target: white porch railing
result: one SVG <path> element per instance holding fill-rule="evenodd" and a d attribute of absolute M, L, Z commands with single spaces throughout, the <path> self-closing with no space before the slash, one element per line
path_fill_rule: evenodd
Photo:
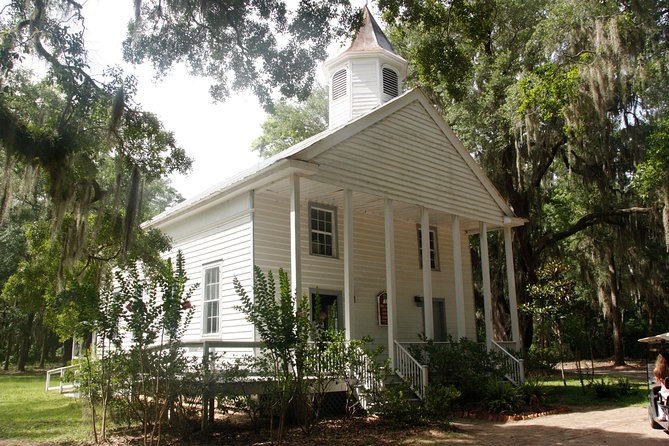
<path fill-rule="evenodd" d="M 496 343 L 504 349 L 509 352 L 516 352 L 518 349 L 518 344 L 514 341 L 492 341 Z"/>
<path fill-rule="evenodd" d="M 422 401 L 425 397 L 425 393 L 428 382 L 428 367 L 419 363 L 410 353 L 408 350 L 397 341 L 395 341 L 395 370 L 398 375 L 408 383 L 410 387 Z"/>
<path fill-rule="evenodd" d="M 524 384 L 525 380 L 524 367 L 524 360 L 515 357 L 498 342 L 492 340 L 491 345 L 491 351 L 498 353 L 508 372 L 506 376 L 511 382 L 517 386 Z"/>
<path fill-rule="evenodd" d="M 46 371 L 46 381 L 45 392 L 48 392 L 52 390 L 58 390 L 62 394 L 66 392 L 73 391 L 77 388 L 76 377 L 70 383 L 66 384 L 65 376 L 66 370 L 71 370 L 78 369 L 79 365 L 71 365 L 50 370 Z M 58 386 L 51 386 L 52 375 L 58 375 Z"/>

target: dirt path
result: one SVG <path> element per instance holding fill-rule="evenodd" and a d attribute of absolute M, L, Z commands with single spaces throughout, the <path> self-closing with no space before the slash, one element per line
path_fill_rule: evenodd
<path fill-rule="evenodd" d="M 608 445 L 625 446 L 648 445 L 668 445 L 669 436 L 663 431 L 650 428 L 645 407 L 636 406 L 621 408 L 586 408 L 566 414 L 553 415 L 527 420 L 504 423 L 495 423 L 488 421 L 463 419 L 455 420 L 455 425 L 459 430 L 456 434 L 432 431 L 418 439 L 412 439 L 404 444 L 423 445 L 480 445 L 511 446 L 534 445 Z"/>

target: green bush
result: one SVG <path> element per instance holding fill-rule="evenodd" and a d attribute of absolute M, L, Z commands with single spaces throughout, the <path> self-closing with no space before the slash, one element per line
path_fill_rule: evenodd
<path fill-rule="evenodd" d="M 384 420 L 392 423 L 407 424 L 419 424 L 425 421 L 425 417 L 423 411 L 418 402 L 414 398 L 413 392 L 409 388 L 402 386 L 397 387 L 386 387 L 380 392 L 372 409 L 372 412 Z"/>
<path fill-rule="evenodd" d="M 485 390 L 484 398 L 487 410 L 492 413 L 503 414 L 513 414 L 518 412 L 522 407 L 524 403 L 522 394 L 520 390 L 508 383 L 501 381 L 490 381 Z"/>
<path fill-rule="evenodd" d="M 430 383 L 438 385 L 452 385 L 461 392 L 461 401 L 466 403 L 480 400 L 481 383 L 492 381 L 501 381 L 507 372 L 501 359 L 498 355 L 487 351 L 486 346 L 463 338 L 460 342 L 440 343 L 435 343 L 430 340 L 421 344 L 414 344 L 409 348 L 412 355 L 420 362 L 427 365 L 429 370 Z"/>
<path fill-rule="evenodd" d="M 588 386 L 594 391 L 597 398 L 605 399 L 610 398 L 616 398 L 629 395 L 633 393 L 632 385 L 629 379 L 625 377 L 619 377 L 614 381 L 607 379 L 601 378 L 598 380 L 593 380 Z"/>
<path fill-rule="evenodd" d="M 445 386 L 443 385 L 431 385 L 427 387 L 425 398 L 423 402 L 423 409 L 426 417 L 434 420 L 443 419 L 445 414 L 452 412 L 454 403 L 461 396 L 461 392 L 452 385 Z"/>
<path fill-rule="evenodd" d="M 538 405 L 544 403 L 547 397 L 546 389 L 543 383 L 535 379 L 528 380 L 518 388 L 523 397 L 525 403 L 529 404 L 531 406 Z"/>
<path fill-rule="evenodd" d="M 559 362 L 560 355 L 557 346 L 542 348 L 533 344 L 525 355 L 525 364 L 528 371 L 535 371 L 548 372 L 554 369 Z"/>

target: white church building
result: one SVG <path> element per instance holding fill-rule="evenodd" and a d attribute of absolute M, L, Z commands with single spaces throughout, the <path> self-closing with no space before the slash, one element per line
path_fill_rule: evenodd
<path fill-rule="evenodd" d="M 182 250 L 190 282 L 200 284 L 191 301 L 196 311 L 184 339 L 187 345 L 207 345 L 238 353 L 252 353 L 259 340 L 253 327 L 236 308 L 240 301 L 232 286 L 234 276 L 251 292 L 254 264 L 266 271 L 286 270 L 296 293 L 320 299 L 321 309 L 336 305 L 336 325 L 349 338 L 368 336 L 384 348 L 396 368 L 403 342 L 416 342 L 420 333 L 436 341 L 466 338 L 477 339 L 470 237 L 480 238 L 486 340 L 489 347 L 507 345 L 493 339 L 487 238 L 490 231 L 501 231 L 505 242 L 512 343 L 518 346 L 519 336 L 512 249 L 512 228 L 523 225 L 420 88 L 404 92 L 408 61 L 398 56 L 365 6 L 364 23 L 350 45 L 324 63 L 329 86 L 329 128 L 186 201 L 153 218 L 143 226 L 160 229 L 174 240 L 171 256 Z"/>

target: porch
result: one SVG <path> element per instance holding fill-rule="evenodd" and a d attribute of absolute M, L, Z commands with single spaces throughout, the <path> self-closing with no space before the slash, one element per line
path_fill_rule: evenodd
<path fill-rule="evenodd" d="M 488 349 L 494 349 L 488 232 L 503 231 L 511 328 L 511 342 L 515 350 L 520 344 L 515 285 L 511 228 L 519 224 L 515 218 L 483 218 L 468 212 L 431 205 L 423 205 L 389 197 L 379 191 L 362 191 L 325 182 L 308 163 L 297 163 L 289 175 L 254 191 L 254 217 L 255 263 L 265 269 L 276 269 L 289 263 L 291 284 L 296 295 L 313 295 L 316 290 L 337 295 L 339 328 L 344 330 L 347 340 L 369 335 L 383 346 L 394 369 L 398 368 L 396 343 L 414 342 L 419 334 L 436 341 L 443 341 L 446 337 L 475 339 L 476 333 L 473 298 L 473 284 L 469 237 L 479 238 L 484 304 L 486 343 Z M 331 256 L 314 255 L 312 216 L 314 208 L 329 214 L 334 228 L 325 236 L 332 237 Z M 285 236 L 285 245 L 277 246 L 277 234 L 281 220 L 289 224 L 280 230 Z"/>

